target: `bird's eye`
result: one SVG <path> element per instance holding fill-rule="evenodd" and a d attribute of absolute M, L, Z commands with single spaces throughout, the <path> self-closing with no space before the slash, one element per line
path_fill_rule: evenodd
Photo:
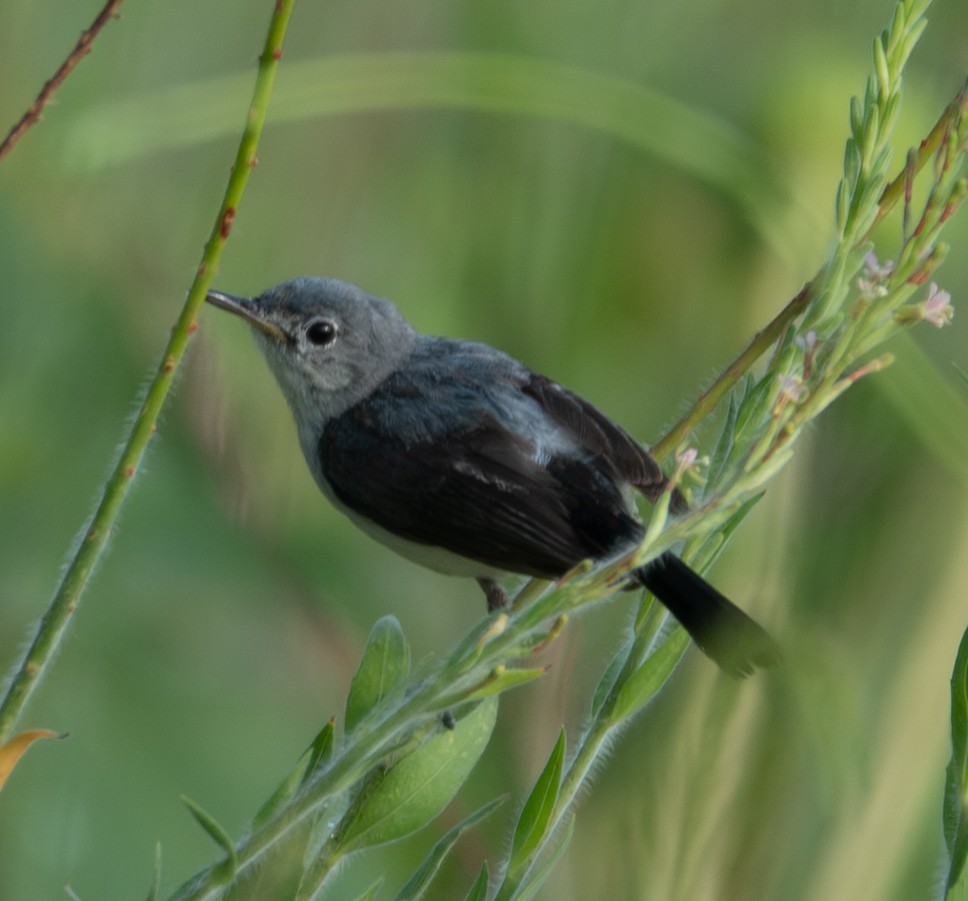
<path fill-rule="evenodd" d="M 337 335 L 337 326 L 332 322 L 328 320 L 319 320 L 313 322 L 307 327 L 305 332 L 307 340 L 313 345 L 323 347 L 332 344 Z"/>

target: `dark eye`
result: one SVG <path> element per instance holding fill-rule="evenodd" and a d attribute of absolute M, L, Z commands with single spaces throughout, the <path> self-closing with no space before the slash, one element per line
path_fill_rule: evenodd
<path fill-rule="evenodd" d="M 337 328 L 334 322 L 326 320 L 319 320 L 312 323 L 307 327 L 305 332 L 307 340 L 312 344 L 318 346 L 326 346 L 332 343 L 335 339 L 337 335 Z"/>

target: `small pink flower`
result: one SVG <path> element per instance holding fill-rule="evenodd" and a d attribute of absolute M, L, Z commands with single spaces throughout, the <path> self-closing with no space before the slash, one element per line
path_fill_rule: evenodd
<path fill-rule="evenodd" d="M 872 251 L 869 251 L 865 256 L 864 260 L 865 264 L 865 271 L 869 277 L 878 281 L 882 281 L 891 275 L 894 269 L 894 261 L 889 259 L 882 264 L 878 261 L 877 255 Z"/>
<path fill-rule="evenodd" d="M 857 283 L 862 295 L 869 298 L 882 297 L 887 294 L 887 289 L 883 282 L 887 280 L 894 270 L 894 262 L 890 259 L 881 264 L 873 251 L 869 251 L 864 258 L 864 268 L 863 275 L 859 277 Z"/>
<path fill-rule="evenodd" d="M 934 326 L 940 328 L 950 324 L 954 313 L 954 309 L 951 303 L 951 296 L 949 292 L 938 288 L 937 284 L 933 282 L 929 285 L 928 296 L 922 305 L 922 318 Z"/>
<path fill-rule="evenodd" d="M 671 491 L 681 485 L 684 476 L 688 473 L 697 481 L 701 481 L 698 472 L 699 455 L 697 449 L 690 447 L 676 452 L 676 469 L 666 487 L 666 491 Z"/>
<path fill-rule="evenodd" d="M 812 353 L 815 349 L 817 345 L 817 336 L 815 330 L 810 330 L 804 335 L 796 337 L 795 344 L 802 349 L 806 350 L 808 353 Z"/>
<path fill-rule="evenodd" d="M 798 403 L 806 397 L 808 390 L 800 377 L 790 375 L 779 377 L 780 395 L 778 402 L 778 406 L 783 403 L 793 401 L 791 402 Z"/>
<path fill-rule="evenodd" d="M 677 452 L 676 457 L 678 463 L 683 469 L 688 468 L 694 465 L 698 457 L 698 452 L 696 448 L 689 447 L 679 452 Z"/>

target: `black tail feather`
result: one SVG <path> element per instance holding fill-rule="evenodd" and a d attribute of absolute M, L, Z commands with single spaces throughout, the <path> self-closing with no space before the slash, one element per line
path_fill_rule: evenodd
<path fill-rule="evenodd" d="M 639 581 L 663 603 L 685 629 L 703 652 L 727 673 L 736 677 L 748 676 L 756 667 L 768 667 L 778 664 L 782 657 L 779 647 L 766 631 L 676 556 L 666 553 L 635 572 Z"/>

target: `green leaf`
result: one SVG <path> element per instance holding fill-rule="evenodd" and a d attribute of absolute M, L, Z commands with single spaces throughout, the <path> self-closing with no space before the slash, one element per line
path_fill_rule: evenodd
<path fill-rule="evenodd" d="M 609 696 L 625 664 L 625 650 L 621 653 L 616 653 L 609 662 L 599 682 L 592 699 L 591 708 L 593 716 L 597 716 L 598 712 Z"/>
<path fill-rule="evenodd" d="M 499 664 L 488 676 L 485 680 L 461 699 L 466 701 L 479 700 L 497 695 L 512 688 L 525 684 L 543 676 L 547 671 L 546 667 L 525 669 L 521 668 L 508 668 Z"/>
<path fill-rule="evenodd" d="M 776 384 L 775 374 L 768 372 L 757 382 L 749 388 L 738 409 L 734 433 L 734 440 L 742 445 L 748 445 L 759 432 L 759 424 L 768 411 L 770 398 Z"/>
<path fill-rule="evenodd" d="M 945 840 L 949 855 L 949 868 L 945 886 L 949 891 L 958 883 L 968 852 L 968 779 L 968 629 L 961 639 L 951 679 L 951 730 L 952 756 L 947 768 L 945 790 L 945 802 L 943 816 Z"/>
<path fill-rule="evenodd" d="M 439 840 L 417 870 L 396 897 L 396 901 L 420 901 L 447 855 L 463 833 L 488 816 L 499 806 L 504 803 L 505 797 L 501 796 L 487 803 L 450 830 Z"/>
<path fill-rule="evenodd" d="M 551 851 L 544 859 L 541 866 L 530 874 L 518 887 L 513 896 L 514 901 L 530 901 L 535 897 L 566 849 L 572 837 L 574 831 L 575 817 L 571 815 L 559 834 L 554 839 L 555 844 Z"/>
<path fill-rule="evenodd" d="M 559 795 L 566 748 L 566 734 L 563 728 L 548 760 L 521 812 L 515 829 L 508 871 L 512 878 L 525 869 L 534 853 L 540 845 L 549 827 Z"/>
<path fill-rule="evenodd" d="M 963 869 L 960 877 L 954 885 L 945 889 L 944 897 L 945 901 L 968 901 L 968 870 Z"/>
<path fill-rule="evenodd" d="M 863 124 L 863 107 L 859 97 L 855 96 L 850 97 L 849 108 L 849 117 L 851 134 L 856 138 L 860 136 Z"/>
<path fill-rule="evenodd" d="M 493 621 L 492 616 L 488 616 L 473 627 L 456 646 L 452 652 L 448 661 L 448 667 L 460 666 L 474 661 L 479 657 L 482 650 L 487 641 L 487 635 Z"/>
<path fill-rule="evenodd" d="M 838 234 L 842 235 L 845 231 L 849 209 L 849 188 L 845 179 L 841 179 L 838 184 L 835 197 L 835 222 Z"/>
<path fill-rule="evenodd" d="M 161 844 L 159 841 L 156 845 L 154 874 L 153 878 L 146 901 L 157 901 L 159 894 L 161 881 L 162 859 L 162 851 Z"/>
<path fill-rule="evenodd" d="M 335 740 L 335 719 L 330 719 L 320 731 L 300 758 L 293 770 L 289 773 L 259 810 L 253 820 L 253 826 L 258 827 L 270 819 L 288 801 L 294 796 L 298 788 L 307 781 L 318 768 L 330 758 Z"/>
<path fill-rule="evenodd" d="M 307 752 L 309 756 L 302 781 L 306 781 L 324 764 L 331 758 L 335 742 L 335 716 L 327 722 L 314 739 Z"/>
<path fill-rule="evenodd" d="M 465 901 L 486 901 L 489 887 L 489 874 L 486 862 L 482 866 L 478 876 L 465 897 Z"/>
<path fill-rule="evenodd" d="M 735 435 L 739 403 L 735 388 L 730 394 L 725 418 L 718 441 L 710 462 L 708 478 L 709 484 L 715 485 L 719 484 L 735 445 Z"/>
<path fill-rule="evenodd" d="M 642 664 L 629 676 L 624 685 L 619 687 L 615 703 L 612 708 L 611 721 L 617 723 L 633 715 L 654 698 L 666 681 L 681 658 L 688 644 L 688 634 L 680 627 L 674 630 L 665 641 L 655 647 Z"/>
<path fill-rule="evenodd" d="M 764 496 L 765 492 L 761 492 L 754 495 L 739 505 L 733 513 L 728 517 L 720 528 L 721 544 L 717 550 L 717 554 L 724 548 L 726 544 L 740 524 L 754 507 Z"/>
<path fill-rule="evenodd" d="M 224 884 L 231 880 L 237 870 L 237 857 L 235 847 L 227 831 L 208 813 L 199 805 L 187 796 L 182 795 L 181 799 L 197 822 L 208 834 L 226 853 L 226 860 L 216 866 L 215 870 L 219 884 Z"/>
<path fill-rule="evenodd" d="M 321 856 L 337 825 L 345 814 L 349 804 L 346 792 L 328 796 L 324 799 L 316 810 L 306 840 L 303 853 L 303 868 L 308 871 Z"/>
<path fill-rule="evenodd" d="M 452 729 L 444 729 L 370 781 L 340 827 L 339 843 L 344 853 L 396 840 L 417 830 L 436 817 L 453 797 L 464 782 L 488 743 L 496 719 L 497 701 L 492 697 L 478 705 Z"/>
<path fill-rule="evenodd" d="M 364 716 L 381 701 L 399 691 L 407 680 L 410 670 L 410 650 L 398 621 L 392 616 L 386 616 L 377 621 L 370 634 L 358 669 L 352 680 L 346 705 L 346 731 L 351 732 Z"/>
<path fill-rule="evenodd" d="M 372 901 L 377 895 L 384 882 L 384 877 L 380 876 L 377 880 L 368 887 L 364 892 L 357 896 L 356 901 Z"/>

